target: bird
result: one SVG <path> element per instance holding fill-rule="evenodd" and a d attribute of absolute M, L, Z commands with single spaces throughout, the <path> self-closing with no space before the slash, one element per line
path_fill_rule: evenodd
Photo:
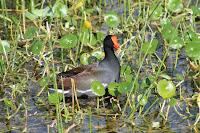
<path fill-rule="evenodd" d="M 62 72 L 57 75 L 57 92 L 63 93 L 67 96 L 72 96 L 72 86 L 71 79 L 73 79 L 75 85 L 77 96 L 79 96 L 86 95 L 91 97 L 96 96 L 97 96 L 91 89 L 91 83 L 94 81 L 100 81 L 104 87 L 106 89 L 111 82 L 119 82 L 120 80 L 120 63 L 118 59 L 115 54 L 115 50 L 119 50 L 120 49 L 120 45 L 118 41 L 118 37 L 115 35 L 107 35 L 104 40 L 103 43 L 103 48 L 105 55 L 105 57 L 100 61 L 96 63 L 88 65 L 84 65 L 67 71 L 66 72 Z"/>

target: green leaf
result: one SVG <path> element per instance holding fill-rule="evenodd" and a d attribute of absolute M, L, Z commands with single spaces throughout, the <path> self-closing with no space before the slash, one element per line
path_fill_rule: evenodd
<path fill-rule="evenodd" d="M 150 87 L 148 86 L 152 83 L 151 82 L 149 78 L 144 79 L 146 80 L 142 80 L 141 87 L 141 88 L 145 88 Z"/>
<path fill-rule="evenodd" d="M 119 84 L 115 82 L 111 82 L 108 86 L 108 91 L 110 95 L 114 96 L 118 95 L 115 93 L 117 93 L 117 89 Z"/>
<path fill-rule="evenodd" d="M 185 33 L 184 38 L 186 42 L 195 41 L 199 41 L 199 39 L 200 39 L 198 34 L 195 32 L 191 30 L 189 30 L 189 31 Z"/>
<path fill-rule="evenodd" d="M 105 14 L 104 19 L 105 22 L 108 26 L 114 28 L 112 27 L 117 27 L 119 25 L 120 21 L 118 15 L 114 12 L 109 12 Z"/>
<path fill-rule="evenodd" d="M 130 84 L 129 82 L 120 82 L 118 87 L 118 91 L 122 94 L 123 93 L 128 93 L 130 90 L 131 89 Z"/>
<path fill-rule="evenodd" d="M 191 41 L 186 44 L 185 49 L 187 56 L 188 56 L 193 59 L 197 59 L 195 60 L 200 59 L 200 39 L 198 40 Z"/>
<path fill-rule="evenodd" d="M 84 65 L 88 65 L 89 64 L 88 59 L 90 56 L 88 53 L 83 53 L 80 57 L 80 63 Z"/>
<path fill-rule="evenodd" d="M 184 43 L 182 39 L 180 37 L 176 36 L 172 39 L 171 40 L 169 43 L 169 46 L 174 49 L 179 49 L 183 47 Z"/>
<path fill-rule="evenodd" d="M 154 3 L 152 7 L 151 5 L 150 12 L 151 13 L 152 13 L 151 19 L 156 20 L 160 19 L 160 18 L 163 14 L 163 7 L 159 4 L 157 7 L 157 3 Z"/>
<path fill-rule="evenodd" d="M 3 74 L 5 71 L 5 64 L 4 60 L 0 59 L 0 74 Z"/>
<path fill-rule="evenodd" d="M 155 53 L 158 43 L 158 41 L 159 40 L 155 39 L 150 42 L 146 42 L 142 45 L 141 50 L 141 51 L 145 53 L 148 52 L 146 53 L 151 54 Z"/>
<path fill-rule="evenodd" d="M 174 28 L 169 20 L 164 20 L 160 23 L 162 23 L 162 31 L 161 31 L 164 38 L 165 39 L 169 42 L 175 37 L 178 36 L 178 32 L 176 28 Z"/>
<path fill-rule="evenodd" d="M 38 18 L 38 16 L 27 11 L 25 14 L 26 18 L 31 19 L 29 20 L 34 20 Z"/>
<path fill-rule="evenodd" d="M 81 44 L 88 45 L 93 45 L 97 44 L 97 40 L 95 36 L 94 37 L 93 33 L 88 30 L 86 30 L 82 32 L 81 33 L 79 36 L 80 39 L 79 40 L 83 43 Z"/>
<path fill-rule="evenodd" d="M 171 98 L 169 104 L 171 106 L 175 106 L 177 103 L 177 99 L 173 98 Z"/>
<path fill-rule="evenodd" d="M 67 7 L 64 3 L 60 1 L 56 1 L 56 3 L 54 4 L 52 9 L 55 17 L 63 17 L 67 16 Z"/>
<path fill-rule="evenodd" d="M 6 40 L 0 40 L 0 53 L 4 53 L 5 54 L 10 51 L 10 45 L 8 41 Z"/>
<path fill-rule="evenodd" d="M 93 56 L 100 60 L 101 59 L 104 57 L 104 52 L 99 50 L 97 51 L 93 51 L 91 54 L 91 56 Z"/>
<path fill-rule="evenodd" d="M 165 79 L 170 80 L 172 79 L 169 75 L 165 74 L 160 74 L 159 76 Z"/>
<path fill-rule="evenodd" d="M 76 47 L 76 46 L 78 42 L 77 36 L 74 34 L 69 34 L 64 36 L 59 40 L 59 44 L 60 44 L 62 48 L 64 48 L 68 49 Z"/>
<path fill-rule="evenodd" d="M 40 17 L 46 17 L 50 15 L 49 13 L 50 9 L 51 8 L 47 7 L 43 9 L 34 9 L 32 12 L 35 16 Z"/>
<path fill-rule="evenodd" d="M 48 85 L 50 80 L 50 77 L 48 76 L 41 78 L 38 82 L 40 86 L 44 87 Z"/>
<path fill-rule="evenodd" d="M 102 32 L 97 32 L 97 40 L 99 43 L 103 43 L 102 42 L 104 38 L 104 33 Z"/>
<path fill-rule="evenodd" d="M 126 65 L 122 65 L 121 70 L 121 75 L 124 75 L 125 80 L 130 83 L 132 81 L 133 77 L 132 70 L 131 72 L 131 67 Z"/>
<path fill-rule="evenodd" d="M 157 85 L 157 90 L 159 95 L 165 99 L 166 99 L 170 98 L 174 96 L 176 92 L 176 88 L 172 81 L 168 81 L 165 79 L 161 80 L 160 80 Z"/>
<path fill-rule="evenodd" d="M 182 0 L 168 0 L 167 6 L 168 10 L 170 10 L 172 12 L 176 12 L 176 13 L 181 11 L 183 8 Z"/>
<path fill-rule="evenodd" d="M 44 46 L 44 42 L 40 40 L 34 40 L 31 45 L 30 50 L 33 54 L 38 55 L 40 54 Z"/>
<path fill-rule="evenodd" d="M 30 28 L 29 26 L 25 33 L 24 38 L 27 39 L 32 39 L 36 36 L 37 32 L 37 28 L 32 26 Z"/>
<path fill-rule="evenodd" d="M 138 101 L 140 105 L 145 106 L 147 102 L 148 99 L 146 95 L 140 94 L 139 96 L 138 94 L 137 101 Z"/>
<path fill-rule="evenodd" d="M 52 93 L 48 95 L 48 100 L 50 104 L 55 104 L 53 105 L 59 104 L 63 97 L 62 94 L 58 93 Z"/>
<path fill-rule="evenodd" d="M 8 107 L 12 108 L 14 111 L 16 108 L 16 107 L 14 103 L 12 103 L 14 102 L 10 100 L 7 98 L 2 99 L 4 100 L 4 104 Z"/>
<path fill-rule="evenodd" d="M 200 16 L 200 8 L 196 6 L 192 6 L 191 8 L 193 12 L 193 15 L 196 16 Z"/>
<path fill-rule="evenodd" d="M 91 84 L 91 89 L 96 95 L 101 96 L 105 95 L 105 89 L 101 82 L 99 81 L 93 81 Z"/>

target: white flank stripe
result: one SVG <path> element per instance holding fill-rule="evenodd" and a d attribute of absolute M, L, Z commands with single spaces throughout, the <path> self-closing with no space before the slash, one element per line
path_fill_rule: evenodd
<path fill-rule="evenodd" d="M 89 89 L 84 91 L 82 90 L 77 90 L 77 92 L 81 93 L 85 93 L 93 91 Z"/>
<path fill-rule="evenodd" d="M 62 89 L 57 89 L 57 92 L 60 93 L 67 94 L 71 92 L 69 90 L 65 91 L 61 90 Z M 56 92 L 56 89 L 50 88 L 49 89 Z"/>
<path fill-rule="evenodd" d="M 102 83 L 103 86 L 106 87 L 109 85 L 106 83 Z"/>

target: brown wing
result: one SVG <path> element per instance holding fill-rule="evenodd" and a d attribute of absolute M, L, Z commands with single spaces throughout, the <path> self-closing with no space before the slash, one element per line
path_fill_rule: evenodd
<path fill-rule="evenodd" d="M 59 73 L 57 76 L 57 82 L 58 88 L 62 88 L 62 84 L 63 85 L 65 90 L 71 89 L 71 79 L 72 77 L 75 81 L 76 84 L 76 79 L 77 79 L 83 75 L 90 73 L 91 73 L 92 69 L 96 67 L 97 65 L 98 64 L 93 64 L 91 65 L 83 66 L 72 69 L 68 71 Z"/>

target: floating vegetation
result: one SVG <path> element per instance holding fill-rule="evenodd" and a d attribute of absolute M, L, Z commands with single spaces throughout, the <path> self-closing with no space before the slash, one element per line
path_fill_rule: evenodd
<path fill-rule="evenodd" d="M 88 0 L 64 0 L 44 1 L 32 0 L 28 1 L 22 0 L 11 1 L 1 0 L 0 5 L 0 94 L 0 132 L 95 132 L 195 132 L 199 132 L 200 124 L 200 30 L 200 2 L 197 0 L 185 1 L 187 0 L 169 0 L 165 1 L 159 0 L 150 1 L 112 0 L 109 1 L 105 0 L 96 1 Z M 82 96 L 77 95 L 76 86 L 76 81 L 71 79 L 72 89 L 67 92 L 73 92 L 71 96 L 59 92 L 65 92 L 64 83 L 61 90 L 57 84 L 56 75 L 63 71 L 65 72 L 77 67 L 92 64 L 102 60 L 105 55 L 102 49 L 104 37 L 109 34 L 118 36 L 121 50 L 115 52 L 120 62 L 120 82 L 112 82 L 106 85 L 95 79 L 91 85 L 91 91 L 97 95 L 96 97 Z M 78 72 L 72 72 L 65 75 L 61 76 L 63 78 Z"/>

